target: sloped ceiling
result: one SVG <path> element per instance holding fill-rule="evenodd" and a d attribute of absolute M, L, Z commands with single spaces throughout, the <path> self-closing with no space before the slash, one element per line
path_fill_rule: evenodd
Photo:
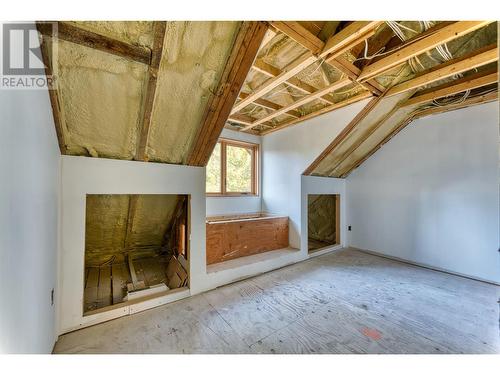
<path fill-rule="evenodd" d="M 64 154 L 131 160 L 135 158 L 139 145 L 145 112 L 146 98 L 150 74 L 148 64 L 101 50 L 66 40 L 47 38 L 46 42 L 52 49 L 57 48 L 57 61 L 51 62 L 57 77 L 57 86 Z M 202 124 L 202 118 L 208 102 L 216 91 L 239 29 L 242 22 L 215 22 L 166 22 L 162 51 L 158 71 L 154 73 L 156 89 L 150 116 L 151 120 L 145 150 L 145 160 L 164 163 L 185 164 L 192 147 L 194 138 Z M 154 41 L 154 22 L 65 22 L 64 24 L 151 51 Z"/>

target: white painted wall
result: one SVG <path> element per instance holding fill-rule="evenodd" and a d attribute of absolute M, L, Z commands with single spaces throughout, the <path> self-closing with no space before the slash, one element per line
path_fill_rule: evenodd
<path fill-rule="evenodd" d="M 352 232 L 348 232 L 350 245 L 359 248 L 369 250 L 477 278 L 500 283 L 499 219 L 498 157 L 499 119 L 498 103 L 492 103 L 428 117 L 415 121 L 389 142 L 349 176 L 347 180 L 348 202 L 348 225 L 352 225 Z"/>
<path fill-rule="evenodd" d="M 264 136 L 262 141 L 263 167 L 263 199 L 262 206 L 264 211 L 289 216 L 290 220 L 290 246 L 300 248 L 301 222 L 301 174 L 366 104 L 369 100 L 365 100 L 338 110 L 312 119 L 280 131 Z"/>
<path fill-rule="evenodd" d="M 207 215 L 211 216 L 228 214 L 251 213 L 260 212 L 261 208 L 262 188 L 261 179 L 259 179 L 259 192 L 258 196 L 238 197 L 207 197 L 206 202 L 206 207 Z M 224 129 L 221 135 L 222 138 L 236 140 L 253 143 L 261 145 L 261 141 L 262 137 L 246 133 L 244 133 L 227 129 Z M 261 162 L 262 158 L 260 156 L 259 161 L 259 171 L 261 171 Z"/>
<path fill-rule="evenodd" d="M 0 90 L 0 253 L 0 352 L 17 353 L 51 353 L 55 339 L 55 308 L 51 304 L 51 290 L 56 287 L 56 272 L 58 239 L 58 197 L 60 161 L 59 152 L 49 99 L 47 91 L 7 90 Z"/>
<path fill-rule="evenodd" d="M 59 287 L 61 291 L 58 334 L 139 311 L 188 296 L 190 292 L 160 297 L 153 300 L 135 305 L 83 317 L 85 229 L 86 194 L 191 194 L 191 212 L 190 265 L 190 285 L 191 293 L 196 293 L 204 288 L 203 278 L 206 274 L 205 231 L 205 169 L 203 168 L 164 164 L 82 157 L 62 156 L 62 221 Z"/>

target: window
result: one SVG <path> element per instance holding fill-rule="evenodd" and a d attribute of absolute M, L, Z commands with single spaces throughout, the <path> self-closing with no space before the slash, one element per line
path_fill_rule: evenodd
<path fill-rule="evenodd" d="M 250 143 L 221 139 L 215 147 L 207 166 L 206 183 L 206 191 L 208 195 L 218 196 L 245 195 L 257 195 L 257 169 L 258 145 Z"/>

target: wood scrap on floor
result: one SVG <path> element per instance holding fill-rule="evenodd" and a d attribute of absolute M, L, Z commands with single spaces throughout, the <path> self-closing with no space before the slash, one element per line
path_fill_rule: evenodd
<path fill-rule="evenodd" d="M 187 285 L 187 278 L 188 274 L 179 261 L 175 256 L 172 256 L 167 266 L 167 276 L 168 282 L 167 286 L 171 289 L 179 288 Z"/>

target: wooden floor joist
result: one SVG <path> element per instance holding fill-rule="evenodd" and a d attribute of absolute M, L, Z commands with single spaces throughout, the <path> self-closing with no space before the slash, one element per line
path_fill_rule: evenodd
<path fill-rule="evenodd" d="M 388 90 L 387 97 L 424 86 L 442 79 L 450 77 L 455 75 L 493 62 L 498 61 L 498 48 L 496 44 L 492 44 L 477 51 L 474 51 L 462 57 L 457 58 L 438 65 L 428 70 L 421 73 L 414 78 L 395 86 Z"/>
<path fill-rule="evenodd" d="M 125 58 L 149 65 L 151 63 L 152 55 L 151 50 L 148 48 L 134 45 L 111 38 L 83 29 L 66 22 L 56 22 L 57 26 L 57 32 L 55 36 L 59 39 L 88 47 L 119 56 Z M 52 37 L 52 22 L 38 22 L 37 27 L 39 32 L 48 37 Z"/>
<path fill-rule="evenodd" d="M 482 72 L 454 81 L 421 92 L 409 99 L 404 105 L 406 106 L 417 105 L 433 101 L 433 100 L 449 96 L 455 95 L 468 90 L 472 90 L 480 87 L 490 85 L 498 82 L 498 72 L 496 68 L 492 71 Z"/>
<path fill-rule="evenodd" d="M 438 46 L 460 37 L 487 25 L 493 21 L 459 21 L 446 26 L 442 28 L 438 31 L 424 38 L 420 39 L 401 48 L 373 63 L 366 66 L 362 71 L 358 79 L 361 82 L 375 77 L 396 66 L 405 62 L 411 58 L 417 56 Z"/>
<path fill-rule="evenodd" d="M 157 84 L 157 77 L 163 50 L 166 28 L 166 22 L 162 21 L 155 21 L 153 27 L 153 45 L 151 62 L 148 71 L 148 80 L 144 105 L 142 123 L 135 159 L 141 161 L 146 161 L 146 150 L 151 126 L 152 114 Z"/>
<path fill-rule="evenodd" d="M 236 38 L 230 55 L 220 81 L 216 94 L 210 100 L 205 111 L 201 125 L 196 135 L 193 146 L 187 161 L 188 165 L 202 166 L 206 165 L 215 146 L 219 136 L 229 116 L 246 77 L 256 57 L 267 30 L 267 23 L 250 21 L 248 22 L 243 22 Z"/>

